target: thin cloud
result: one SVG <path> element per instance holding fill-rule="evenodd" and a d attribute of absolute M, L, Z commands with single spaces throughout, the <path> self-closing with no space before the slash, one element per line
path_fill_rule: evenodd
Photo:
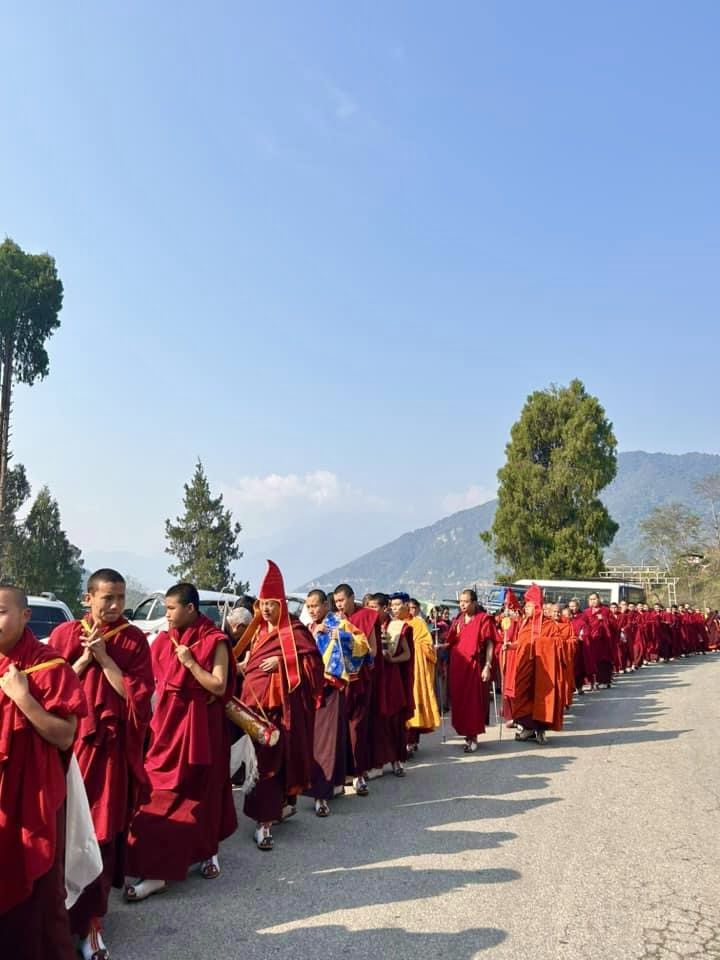
<path fill-rule="evenodd" d="M 495 489 L 478 485 L 471 485 L 464 491 L 457 493 L 449 493 L 441 499 L 440 505 L 445 514 L 450 514 L 477 506 L 487 502 L 495 497 L 497 493 Z"/>
<path fill-rule="evenodd" d="M 248 507 L 262 511 L 274 511 L 281 508 L 302 503 L 324 509 L 385 510 L 388 504 L 381 498 L 360 490 L 331 471 L 319 469 L 303 474 L 290 473 L 284 475 L 273 473 L 262 476 L 243 476 L 236 482 L 227 486 L 224 492 L 225 499 L 236 507 Z"/>
<path fill-rule="evenodd" d="M 359 111 L 359 106 L 349 93 L 335 84 L 328 83 L 328 91 L 333 103 L 335 116 L 340 120 L 347 120 Z"/>

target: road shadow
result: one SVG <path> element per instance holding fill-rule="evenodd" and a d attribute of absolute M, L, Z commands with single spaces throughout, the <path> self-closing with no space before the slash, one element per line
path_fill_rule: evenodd
<path fill-rule="evenodd" d="M 352 931 L 342 926 L 330 925 L 282 934 L 262 933 L 260 938 L 274 958 L 279 950 L 281 956 L 341 956 L 346 960 L 366 960 L 370 957 L 398 960 L 425 960 L 431 958 L 450 960 L 470 960 L 482 951 L 498 946 L 506 939 L 507 933 L 503 930 L 491 927 L 472 928 L 458 933 L 421 933 L 394 927 L 357 931 Z"/>
<path fill-rule="evenodd" d="M 333 802 L 329 819 L 315 818 L 310 800 L 301 798 L 298 815 L 275 829 L 276 849 L 270 854 L 258 852 L 252 841 L 253 824 L 243 816 L 239 802 L 239 831 L 221 847 L 222 875 L 210 885 L 196 874 L 146 905 L 124 905 L 115 897 L 106 928 L 122 959 L 200 957 L 286 960 L 341 952 L 345 960 L 375 955 L 414 960 L 427 957 L 468 958 L 505 941 L 507 934 L 473 908 L 465 920 L 481 924 L 456 933 L 422 932 L 442 925 L 440 897 L 457 895 L 462 903 L 483 904 L 483 889 L 491 885 L 506 887 L 508 897 L 521 873 L 508 867 L 502 849 L 519 836 L 523 816 L 542 806 L 562 803 L 562 798 L 549 792 L 559 775 L 570 772 L 579 750 L 604 745 L 633 745 L 676 738 L 688 731 L 652 729 L 667 709 L 660 701 L 661 693 L 689 684 L 682 675 L 694 660 L 650 667 L 622 677 L 612 689 L 587 695 L 575 702 L 565 731 L 550 735 L 547 746 L 515 742 L 512 729 L 497 740 L 498 727 L 489 729 L 476 754 L 462 754 L 462 740 L 424 737 L 416 760 L 408 764 L 406 778 L 385 777 L 370 782 L 370 797 L 348 796 Z M 188 939 L 188 922 L 199 945 L 197 952 Z M 159 938 L 169 949 L 158 949 Z"/>

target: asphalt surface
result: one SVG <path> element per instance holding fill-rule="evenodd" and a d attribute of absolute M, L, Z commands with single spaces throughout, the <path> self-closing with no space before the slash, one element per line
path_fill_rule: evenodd
<path fill-rule="evenodd" d="M 545 746 L 514 742 L 512 731 L 489 730 L 475 755 L 462 754 L 462 742 L 447 725 L 445 743 L 439 734 L 424 738 L 404 780 L 387 775 L 370 783 L 370 797 L 349 795 L 334 802 L 329 819 L 316 819 L 310 800 L 302 799 L 297 817 L 274 829 L 275 851 L 260 853 L 252 842 L 253 824 L 240 814 L 240 829 L 221 847 L 221 877 L 207 882 L 196 873 L 164 894 L 129 906 L 115 893 L 105 930 L 114 960 L 231 960 L 292 960 L 332 956 L 350 960 L 387 957 L 402 960 L 493 958 L 640 960 L 720 956 L 720 654 L 650 666 L 620 679 L 612 690 L 587 694 L 576 702 L 562 733 L 552 734 Z"/>

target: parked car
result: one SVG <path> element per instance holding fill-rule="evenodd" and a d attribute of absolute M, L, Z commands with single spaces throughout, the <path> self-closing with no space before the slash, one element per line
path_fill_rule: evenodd
<path fill-rule="evenodd" d="M 144 632 L 151 642 L 159 632 L 167 629 L 167 625 L 165 601 L 165 591 L 157 591 L 143 599 L 140 603 L 128 617 L 129 621 Z M 223 612 L 233 606 L 241 599 L 239 595 L 203 590 L 199 590 L 200 605 L 199 612 L 213 620 L 217 625 L 222 626 Z"/>
<path fill-rule="evenodd" d="M 288 593 L 286 597 L 288 609 L 291 616 L 295 616 L 302 620 L 303 624 L 309 622 L 310 617 L 304 618 L 305 610 L 305 595 L 298 593 Z"/>
<path fill-rule="evenodd" d="M 49 635 L 58 624 L 74 619 L 69 607 L 63 602 L 56 599 L 51 595 L 41 596 L 28 596 L 28 604 L 31 611 L 31 618 L 28 625 L 37 638 L 43 642 L 47 642 Z"/>

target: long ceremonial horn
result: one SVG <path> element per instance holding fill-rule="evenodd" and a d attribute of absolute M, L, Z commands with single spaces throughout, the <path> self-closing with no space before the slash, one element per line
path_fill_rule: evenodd
<path fill-rule="evenodd" d="M 233 646 L 233 655 L 238 661 L 249 646 L 261 622 L 262 618 L 258 609 L 255 613 L 253 618 L 247 627 L 239 641 Z"/>

